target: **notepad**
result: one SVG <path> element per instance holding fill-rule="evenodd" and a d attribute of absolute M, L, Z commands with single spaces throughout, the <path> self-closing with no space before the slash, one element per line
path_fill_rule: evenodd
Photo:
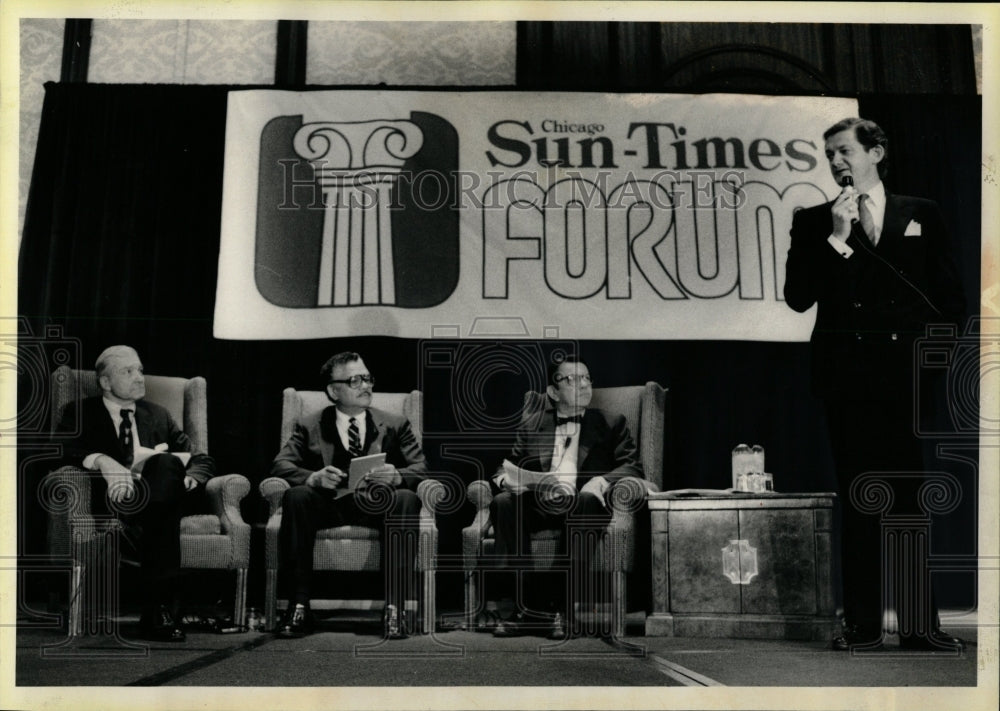
<path fill-rule="evenodd" d="M 375 468 L 384 464 L 386 459 L 385 453 L 376 454 L 353 458 L 350 464 L 349 472 L 348 491 L 354 491 L 367 474 Z"/>
<path fill-rule="evenodd" d="M 188 452 L 169 452 L 167 443 L 163 443 L 151 448 L 140 446 L 135 448 L 131 467 L 133 471 L 140 472 L 147 459 L 152 456 L 159 454 L 170 454 L 180 459 L 182 465 L 186 467 L 190 460 L 192 455 Z"/>

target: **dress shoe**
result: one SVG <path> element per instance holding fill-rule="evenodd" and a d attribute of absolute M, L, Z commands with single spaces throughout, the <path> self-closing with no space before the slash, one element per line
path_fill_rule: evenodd
<path fill-rule="evenodd" d="M 557 612 L 554 616 L 551 623 L 551 628 L 547 638 L 554 640 L 562 640 L 567 639 L 568 635 L 566 620 L 562 614 Z"/>
<path fill-rule="evenodd" d="M 492 633 L 501 622 L 498 613 L 492 610 L 486 610 L 477 614 L 473 630 L 478 633 Z"/>
<path fill-rule="evenodd" d="M 314 624 L 311 612 L 308 608 L 296 606 L 288 610 L 285 617 L 279 625 L 276 632 L 277 636 L 284 638 L 300 638 L 311 634 L 313 630 Z"/>
<path fill-rule="evenodd" d="M 499 638 L 507 638 L 523 636 L 530 633 L 527 627 L 527 621 L 524 614 L 519 612 L 510 618 L 498 621 L 492 631 L 493 636 Z"/>
<path fill-rule="evenodd" d="M 527 615 L 521 612 L 508 619 L 499 621 L 493 631 L 493 637 L 504 638 L 532 635 L 540 635 L 556 640 L 561 640 L 567 638 L 567 629 L 565 618 L 561 613 Z"/>
<path fill-rule="evenodd" d="M 858 651 L 872 651 L 882 649 L 882 637 L 879 633 L 873 632 L 862 632 L 853 627 L 845 626 L 843 633 L 832 640 L 831 644 L 831 648 L 836 651 L 850 651 L 855 648 Z"/>
<path fill-rule="evenodd" d="M 186 641 L 186 635 L 175 623 L 171 614 L 166 606 L 162 606 L 152 613 L 145 613 L 140 620 L 140 637 L 150 641 L 180 643 Z"/>
<path fill-rule="evenodd" d="M 934 630 L 928 636 L 916 636 L 900 637 L 900 649 L 904 650 L 913 651 L 946 652 L 954 653 L 964 651 L 964 642 L 960 639 L 938 630 Z"/>
<path fill-rule="evenodd" d="M 405 639 L 409 637 L 409 627 L 407 623 L 405 611 L 400 607 L 389 605 L 383 610 L 383 627 L 386 639 Z"/>

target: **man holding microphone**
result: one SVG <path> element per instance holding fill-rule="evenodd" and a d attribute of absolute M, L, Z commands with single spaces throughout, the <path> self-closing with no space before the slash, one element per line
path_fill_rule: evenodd
<path fill-rule="evenodd" d="M 848 117 L 824 132 L 825 151 L 833 176 L 844 189 L 833 201 L 794 213 L 784 289 L 787 305 L 802 313 L 817 304 L 816 320 L 811 340 L 812 390 L 823 400 L 843 511 L 842 542 L 845 633 L 833 640 L 833 649 L 874 648 L 882 644 L 882 534 L 878 515 L 862 512 L 852 499 L 852 483 L 866 473 L 884 474 L 895 495 L 892 515 L 919 514 L 916 493 L 920 472 L 925 471 L 922 446 L 915 427 L 915 342 L 930 324 L 958 324 L 963 316 L 964 302 L 948 234 L 938 205 L 930 200 L 890 194 L 883 184 L 889 145 L 884 131 L 872 121 Z M 894 603 L 899 618 L 901 647 L 908 649 L 955 651 L 962 642 L 941 632 L 932 597 L 913 590 L 900 590 Z M 901 570 L 917 565 L 918 561 L 898 561 Z M 919 412 L 927 415 L 926 402 Z"/>

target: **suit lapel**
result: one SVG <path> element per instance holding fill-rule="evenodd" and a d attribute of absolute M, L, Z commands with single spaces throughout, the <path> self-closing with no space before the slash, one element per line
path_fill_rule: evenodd
<path fill-rule="evenodd" d="M 330 464 L 334 462 L 337 448 L 343 446 L 341 442 L 339 433 L 336 426 L 336 409 L 333 405 L 325 408 L 321 416 L 320 423 L 320 429 L 319 446 L 323 463 Z"/>
<path fill-rule="evenodd" d="M 900 199 L 887 193 L 882 233 L 877 246 L 881 248 L 886 241 L 892 242 L 902 237 L 907 219 L 908 215 L 906 207 Z"/>
<path fill-rule="evenodd" d="M 542 413 L 534 443 L 535 457 L 538 461 L 540 470 L 547 473 L 551 468 L 554 443 L 555 417 L 555 411 L 547 400 Z"/>
<path fill-rule="evenodd" d="M 604 438 L 605 434 L 604 419 L 595 411 L 589 408 L 585 410 L 581 426 L 580 445 L 579 443 L 577 466 L 578 471 L 583 471 L 586 460 L 593 445 Z"/>
<path fill-rule="evenodd" d="M 371 409 L 366 411 L 366 436 L 363 450 L 365 454 L 370 454 L 382 452 L 382 444 L 385 433 L 385 424 L 383 418 L 380 416 L 376 419 L 375 415 Z"/>
<path fill-rule="evenodd" d="M 151 441 L 155 436 L 153 422 L 149 410 L 140 402 L 136 402 L 134 418 L 138 432 L 139 440 L 139 444 L 150 449 L 161 443 Z"/>
<path fill-rule="evenodd" d="M 98 442 L 105 442 L 106 444 L 100 445 L 99 449 L 117 453 L 115 458 L 120 461 L 122 453 L 118 436 L 118 432 L 111 414 L 105 406 L 102 396 L 97 396 L 93 401 L 93 413 L 84 413 L 84 423 L 91 421 L 99 423 Z"/>

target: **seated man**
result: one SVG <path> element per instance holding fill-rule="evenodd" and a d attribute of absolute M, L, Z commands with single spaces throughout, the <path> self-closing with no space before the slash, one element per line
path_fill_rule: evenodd
<path fill-rule="evenodd" d="M 185 463 L 172 453 L 191 453 L 191 441 L 162 406 L 141 400 L 145 394 L 144 368 L 136 351 L 127 345 L 107 347 L 99 356 L 94 369 L 104 396 L 85 399 L 79 406 L 80 421 L 76 422 L 77 408 L 69 406 L 60 421 L 59 432 L 76 435 L 66 447 L 66 463 L 102 473 L 92 484 L 92 512 L 109 516 L 117 503 L 123 511 L 130 509 L 130 501 L 144 502 L 137 510 L 119 514 L 128 525 L 122 543 L 126 551 L 132 546 L 138 547 L 141 570 L 143 609 L 140 625 L 142 637 L 156 641 L 182 642 L 186 637 L 174 622 L 177 580 L 180 563 L 180 518 L 205 509 L 204 485 L 216 472 L 213 458 L 197 452 Z"/>
<path fill-rule="evenodd" d="M 415 540 L 419 532 L 420 502 L 415 492 L 426 471 L 425 457 L 407 418 L 370 408 L 374 380 L 360 356 L 352 351 L 333 355 L 320 369 L 324 390 L 333 405 L 297 423 L 290 437 L 273 461 L 270 475 L 281 477 L 293 484 L 283 495 L 281 528 L 279 534 L 281 562 L 290 602 L 285 619 L 277 627 L 278 636 L 298 637 L 311 633 L 314 623 L 309 609 L 314 545 L 317 530 L 350 524 L 374 527 L 381 531 L 382 569 L 386 578 L 386 634 L 392 638 L 408 636 L 403 615 L 406 583 L 412 580 L 414 560 L 400 553 L 387 551 L 386 522 L 404 526 L 403 540 Z M 352 458 L 384 452 L 387 462 L 371 471 L 353 494 L 346 491 Z M 391 498 L 367 491 L 369 486 L 392 487 Z M 392 624 L 390 606 L 396 606 L 399 627 Z"/>
<path fill-rule="evenodd" d="M 609 491 L 617 479 L 644 476 L 624 417 L 588 407 L 592 396 L 592 385 L 588 367 L 573 357 L 549 365 L 546 407 L 525 414 L 517 431 L 513 450 L 492 480 L 501 491 L 491 502 L 490 511 L 495 533 L 495 551 L 504 568 L 516 561 L 517 567 L 531 571 L 531 532 L 559 527 L 562 531 L 560 555 L 569 551 L 572 566 L 586 566 L 593 552 L 594 540 L 610 521 Z M 535 573 L 525 572 L 522 579 L 529 598 L 521 601 L 522 612 L 498 624 L 494 636 L 513 636 L 541 627 L 555 640 L 566 637 L 565 613 L 568 595 L 563 591 L 546 590 Z M 543 607 L 556 608 L 544 614 Z"/>

